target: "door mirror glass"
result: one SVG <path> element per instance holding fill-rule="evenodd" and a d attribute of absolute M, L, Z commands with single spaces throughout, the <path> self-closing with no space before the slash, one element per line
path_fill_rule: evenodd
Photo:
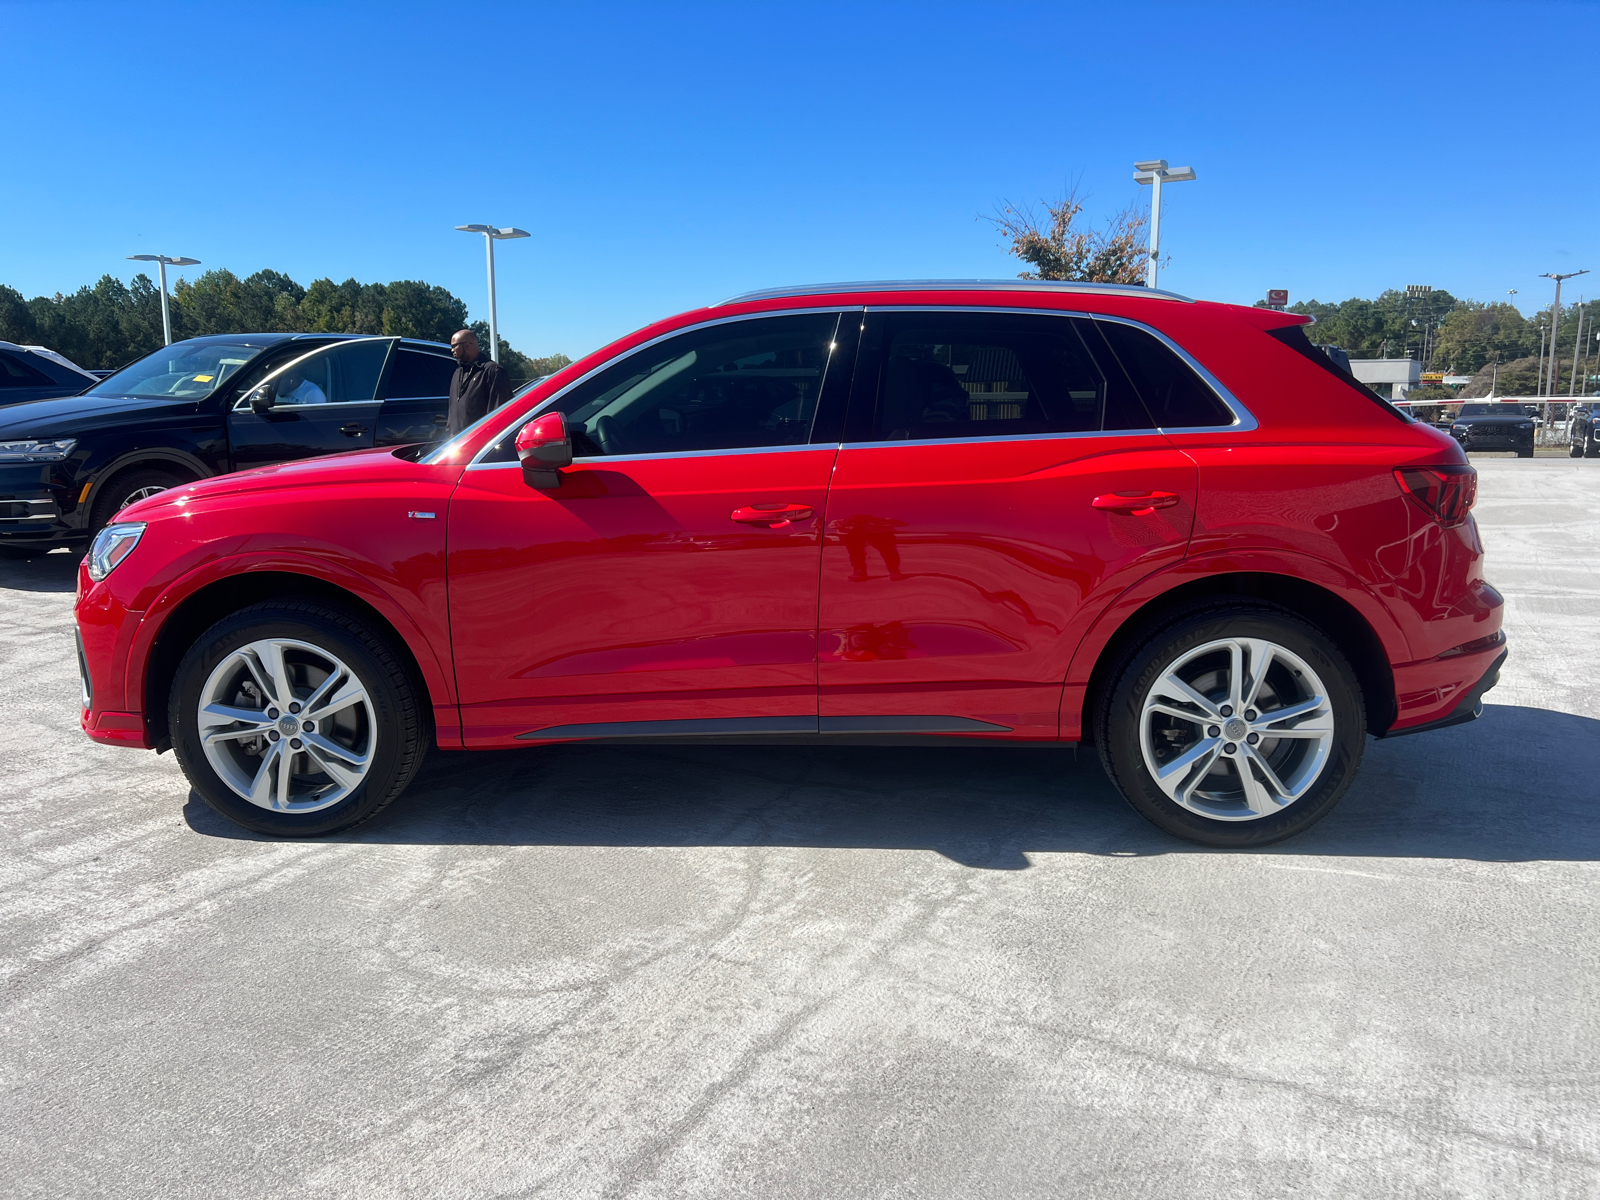
<path fill-rule="evenodd" d="M 525 480 L 530 486 L 543 489 L 552 489 L 560 486 L 559 469 L 571 465 L 573 458 L 572 445 L 564 414 L 552 411 L 529 421 L 517 434 L 515 448 L 523 469 Z"/>
<path fill-rule="evenodd" d="M 259 415 L 267 412 L 273 407 L 275 398 L 275 384 L 269 381 L 261 384 L 254 388 L 248 395 L 247 400 L 250 408 Z"/>

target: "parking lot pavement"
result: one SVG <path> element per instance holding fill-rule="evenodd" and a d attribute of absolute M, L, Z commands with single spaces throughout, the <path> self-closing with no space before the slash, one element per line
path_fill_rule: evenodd
<path fill-rule="evenodd" d="M 1479 508 L 1492 579 L 1508 597 L 1511 660 L 1479 723 L 1369 746 L 1364 771 L 1336 813 L 1298 841 L 1254 853 L 1206 851 L 1164 838 L 1123 806 L 1091 756 L 1062 749 L 553 748 L 476 756 L 435 754 L 408 795 L 358 835 L 303 845 L 245 836 L 191 799 L 171 757 L 94 746 L 77 731 L 69 557 L 0 563 L 0 810 L 5 814 L 0 889 L 4 1193 L 16 1196 L 1125 1196 L 1129 1197 L 1592 1196 L 1600 1193 L 1600 782 L 1600 461 L 1484 459 Z"/>

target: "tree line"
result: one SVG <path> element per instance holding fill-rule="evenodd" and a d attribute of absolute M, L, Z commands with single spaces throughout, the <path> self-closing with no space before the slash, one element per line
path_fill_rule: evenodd
<path fill-rule="evenodd" d="M 305 288 L 284 273 L 264 269 L 242 279 L 226 269 L 213 269 L 192 280 L 178 279 L 169 301 L 174 339 L 246 332 L 339 333 L 399 336 L 446 342 L 461 328 L 473 328 L 486 348 L 489 338 L 486 321 L 469 322 L 466 304 L 443 287 L 407 279 L 384 284 L 318 279 Z M 129 285 L 110 275 L 72 293 L 26 299 L 15 289 L 0 283 L 0 340 L 47 346 L 88 369 L 116 369 L 159 348 L 163 342 L 159 292 L 154 282 L 142 272 Z M 572 361 L 561 353 L 538 358 L 522 354 L 501 337 L 499 361 L 516 383 L 551 373 Z"/>
<path fill-rule="evenodd" d="M 1315 316 L 1317 324 L 1308 332 L 1314 342 L 1340 346 L 1354 358 L 1415 357 L 1427 368 L 1457 374 L 1475 374 L 1491 364 L 1510 365 L 1538 359 L 1541 348 L 1541 330 L 1545 330 L 1545 354 L 1549 354 L 1550 309 L 1526 318 L 1513 304 L 1459 299 L 1440 289 L 1416 297 L 1393 288 L 1372 299 L 1352 298 L 1336 304 L 1313 300 L 1292 304 L 1287 311 Z M 1554 349 L 1568 379 L 1577 340 L 1581 303 L 1562 307 Z M 1583 320 L 1585 341 L 1592 340 L 1592 321 L 1600 306 L 1590 304 Z"/>

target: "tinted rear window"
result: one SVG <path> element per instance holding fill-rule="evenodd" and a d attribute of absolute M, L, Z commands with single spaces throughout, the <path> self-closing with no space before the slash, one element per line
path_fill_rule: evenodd
<path fill-rule="evenodd" d="M 1127 373 L 1157 427 L 1165 429 L 1225 426 L 1233 423 L 1233 416 L 1213 390 L 1171 348 L 1147 331 L 1115 321 L 1095 321 L 1095 325 L 1123 370 Z"/>

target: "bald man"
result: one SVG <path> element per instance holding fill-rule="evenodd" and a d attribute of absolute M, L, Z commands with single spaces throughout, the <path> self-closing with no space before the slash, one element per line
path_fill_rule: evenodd
<path fill-rule="evenodd" d="M 450 385 L 449 395 L 447 436 L 454 436 L 509 399 L 511 394 L 510 379 L 499 365 L 483 354 L 476 334 L 471 329 L 462 329 L 451 337 L 451 350 L 458 364 Z"/>

